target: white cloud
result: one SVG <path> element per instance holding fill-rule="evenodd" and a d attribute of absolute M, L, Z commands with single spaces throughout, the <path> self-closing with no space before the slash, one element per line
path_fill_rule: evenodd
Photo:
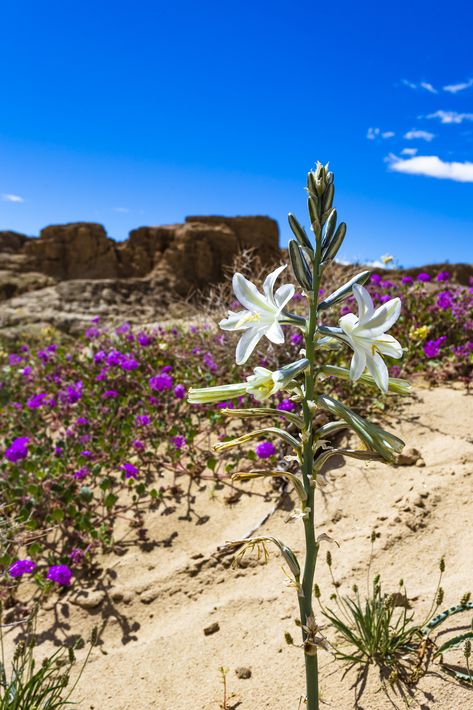
<path fill-rule="evenodd" d="M 434 113 L 425 116 L 429 119 L 439 119 L 441 123 L 446 124 L 460 124 L 464 121 L 473 121 L 473 113 L 460 113 L 453 111 L 447 111 L 439 110 Z"/>
<path fill-rule="evenodd" d="M 418 139 L 424 140 L 428 142 L 432 141 L 436 134 L 426 131 L 413 129 L 404 134 L 404 138 L 409 140 Z"/>
<path fill-rule="evenodd" d="M 422 175 L 432 177 L 439 179 L 447 179 L 459 182 L 468 183 L 473 183 L 473 162 L 448 162 L 444 161 L 437 156 L 418 156 L 406 159 L 403 159 L 391 154 L 387 159 L 391 171 L 414 175 Z"/>
<path fill-rule="evenodd" d="M 437 94 L 438 92 L 432 84 L 428 82 L 424 82 L 416 83 L 409 81 L 405 79 L 402 79 L 401 82 L 404 85 L 414 90 L 422 89 L 430 93 Z"/>
<path fill-rule="evenodd" d="M 118 213 L 128 213 L 130 210 L 128 208 L 124 207 L 114 207 L 113 210 L 114 211 Z"/>
<path fill-rule="evenodd" d="M 420 87 L 431 93 L 437 94 L 438 93 L 436 89 L 433 86 L 433 85 L 427 82 L 421 82 L 420 85 Z"/>
<path fill-rule="evenodd" d="M 473 84 L 473 78 L 469 78 L 466 82 L 462 82 L 457 84 L 443 86 L 444 91 L 455 94 L 456 93 L 464 90 L 470 88 Z"/>
<path fill-rule="evenodd" d="M 370 127 L 367 132 L 366 138 L 369 140 L 375 140 L 376 138 L 380 138 L 387 139 L 392 137 L 396 134 L 391 131 L 386 131 L 382 132 L 380 128 L 376 128 Z"/>
<path fill-rule="evenodd" d="M 12 194 L 1 194 L 0 198 L 1 197 L 2 201 L 13 203 L 20 203 L 24 202 L 24 198 L 18 195 Z"/>
<path fill-rule="evenodd" d="M 406 155 L 415 156 L 418 151 L 418 149 L 416 148 L 405 148 L 401 150 L 401 154 Z"/>

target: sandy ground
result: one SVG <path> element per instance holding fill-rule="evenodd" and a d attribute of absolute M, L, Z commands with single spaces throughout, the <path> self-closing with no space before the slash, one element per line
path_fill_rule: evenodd
<path fill-rule="evenodd" d="M 101 645 L 95 649 L 75 695 L 83 710 L 209 710 L 223 707 L 223 687 L 219 667 L 227 668 L 228 710 L 297 710 L 304 687 L 302 651 L 284 644 L 284 631 L 290 631 L 298 641 L 298 630 L 294 624 L 297 602 L 294 590 L 286 586 L 280 557 L 275 553 L 266 566 L 254 561 L 243 568 L 231 569 L 227 558 L 214 557 L 219 544 L 247 535 L 274 506 L 278 494 L 263 483 L 242 485 L 245 492 L 235 504 L 228 501 L 229 487 L 216 488 L 209 482 L 146 516 L 146 540 L 126 545 L 122 554 L 100 558 L 102 572 L 90 588 L 77 587 L 41 612 L 39 626 L 45 637 L 58 639 L 81 633 L 85 636 L 94 624 L 99 624 Z M 421 614 L 428 609 L 435 589 L 440 555 L 446 555 L 445 608 L 458 602 L 463 593 L 473 588 L 473 397 L 452 389 L 416 390 L 416 400 L 408 405 L 401 424 L 395 416 L 389 424 L 411 446 L 419 448 L 426 465 L 390 467 L 374 463 L 348 462 L 329 473 L 329 484 L 318 500 L 319 529 L 339 540 L 340 549 L 332 546 L 335 576 L 347 593 L 354 582 L 365 585 L 370 532 L 374 529 L 381 535 L 376 543 L 373 573 L 382 572 L 385 591 L 395 591 L 400 576 L 404 578 L 415 609 Z M 371 670 L 362 696 L 356 701 L 354 673 L 345 674 L 326 651 L 320 651 L 322 708 L 372 710 L 410 707 L 425 710 L 473 710 L 473 691 L 440 674 L 435 664 L 406 700 L 394 691 L 385 692 L 378 671 Z M 302 544 L 302 524 L 287 524 L 291 500 L 287 498 L 258 532 L 279 537 L 300 553 Z M 317 578 L 327 600 L 331 591 L 323 549 Z M 251 678 L 239 678 L 235 671 L 241 667 L 251 669 Z M 219 630 L 207 636 L 203 630 L 217 622 Z"/>

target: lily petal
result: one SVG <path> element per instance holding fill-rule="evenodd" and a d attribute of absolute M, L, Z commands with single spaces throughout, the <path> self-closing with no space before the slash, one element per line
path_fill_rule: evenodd
<path fill-rule="evenodd" d="M 282 309 L 292 298 L 295 292 L 295 287 L 291 284 L 285 284 L 278 288 L 274 296 L 274 301 L 278 309 Z"/>
<path fill-rule="evenodd" d="M 359 321 L 361 326 L 364 322 L 364 321 L 372 316 L 374 312 L 374 308 L 373 303 L 371 297 L 369 293 L 365 288 L 358 284 L 354 284 L 352 290 L 358 305 L 359 313 Z"/>
<path fill-rule="evenodd" d="M 265 334 L 268 339 L 272 342 L 276 344 L 280 344 L 284 343 L 284 334 L 282 329 L 280 325 L 277 321 L 274 321 L 270 327 L 266 330 Z"/>
<path fill-rule="evenodd" d="M 287 265 L 282 265 L 268 275 L 265 279 L 263 286 L 263 290 L 265 295 L 267 299 L 274 303 L 275 303 L 273 294 L 274 288 L 275 283 L 280 274 L 286 269 Z"/>
<path fill-rule="evenodd" d="M 372 356 L 367 356 L 367 362 L 366 362 L 368 370 L 378 386 L 383 392 L 387 393 L 389 382 L 389 376 L 387 367 L 382 357 L 377 353 Z"/>
<path fill-rule="evenodd" d="M 354 383 L 360 378 L 366 366 L 367 358 L 365 352 L 358 349 L 354 351 L 351 363 L 350 372 L 350 378 Z"/>
<path fill-rule="evenodd" d="M 261 338 L 263 337 L 265 331 L 264 328 L 252 328 L 245 331 L 238 342 L 236 349 L 236 364 L 241 365 L 245 363 L 248 359 Z"/>
<path fill-rule="evenodd" d="M 376 338 L 375 344 L 378 350 L 383 354 L 397 359 L 401 358 L 403 354 L 403 350 L 401 344 L 392 336 L 385 334 Z"/>
<path fill-rule="evenodd" d="M 271 306 L 264 297 L 258 290 L 255 285 L 239 273 L 235 273 L 232 280 L 233 290 L 238 300 L 247 310 L 261 314 L 265 313 L 272 312 Z"/>

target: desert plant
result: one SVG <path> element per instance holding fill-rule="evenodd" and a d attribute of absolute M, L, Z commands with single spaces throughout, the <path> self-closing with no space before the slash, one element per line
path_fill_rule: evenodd
<path fill-rule="evenodd" d="M 9 663 L 6 659 L 2 629 L 2 609 L 0 603 L 0 710 L 54 710 L 76 704 L 70 699 L 84 669 L 97 638 L 96 630 L 93 631 L 89 649 L 80 667 L 74 683 L 70 686 L 72 668 L 76 665 L 75 647 L 61 647 L 51 655 L 46 657 L 39 664 L 35 656 L 36 638 L 35 630 L 37 606 L 33 611 L 27 623 L 27 631 L 24 639 L 18 641 Z"/>
<path fill-rule="evenodd" d="M 245 418 L 275 417 L 278 425 L 254 430 L 215 445 L 215 451 L 224 451 L 262 437 L 277 438 L 292 449 L 287 468 L 234 473 L 235 480 L 276 476 L 285 478 L 293 485 L 301 507 L 294 517 L 303 522 L 305 537 L 305 558 L 302 570 L 295 553 L 279 539 L 265 536 L 231 542 L 243 554 L 248 547 L 266 556 L 269 543 L 276 545 L 288 565 L 292 586 L 297 590 L 306 674 L 306 701 L 308 710 L 319 710 L 318 649 L 330 647 L 314 614 L 313 591 L 317 557 L 322 541 L 331 539 L 324 533 L 315 530 L 315 491 L 323 482 L 322 467 L 336 454 L 366 461 L 374 459 L 391 462 L 404 445 L 399 438 L 370 422 L 324 391 L 334 378 L 360 380 L 383 391 L 407 392 L 410 387 L 403 381 L 390 378 L 382 355 L 399 359 L 403 353 L 401 344 L 386 332 L 399 318 L 401 305 L 399 298 L 389 299 L 376 309 L 364 285 L 371 272 L 362 271 L 327 296 L 321 297 L 321 285 L 325 269 L 336 255 L 345 237 L 346 224 L 337 224 L 337 212 L 332 206 L 334 195 L 334 177 L 327 167 L 318 163 L 315 171 L 310 171 L 307 179 L 308 211 L 314 242 L 293 215 L 289 214 L 289 224 L 296 238 L 289 241 L 289 258 L 294 276 L 306 299 L 305 314 L 289 312 L 288 305 L 295 293 L 294 285 L 285 284 L 274 291 L 275 283 L 286 266 L 281 266 L 266 277 L 261 294 L 253 283 L 239 273 L 233 275 L 233 290 L 244 310 L 229 313 L 219 324 L 226 331 L 244 331 L 236 347 L 236 365 L 245 364 L 264 335 L 274 344 L 282 344 L 285 338 L 282 326 L 289 326 L 301 332 L 305 347 L 297 360 L 272 371 L 258 366 L 245 382 L 189 391 L 190 403 L 211 403 L 250 394 L 260 402 L 280 391 L 289 392 L 291 406 L 283 410 L 269 407 L 225 410 L 229 416 Z M 354 350 L 350 369 L 327 365 L 321 355 L 324 349 L 339 349 L 347 346 Z M 329 444 L 330 434 L 345 428 L 353 429 L 362 443 L 359 449 L 345 449 Z M 353 293 L 360 313 L 342 315 L 337 326 L 327 325 L 327 314 Z M 275 448 L 270 441 L 262 442 L 261 459 Z M 320 426 L 319 413 L 336 418 Z M 282 416 L 287 428 L 279 425 Z"/>

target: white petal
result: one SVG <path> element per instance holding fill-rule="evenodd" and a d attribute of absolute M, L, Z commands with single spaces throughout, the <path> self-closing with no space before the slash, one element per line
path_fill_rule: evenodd
<path fill-rule="evenodd" d="M 339 325 L 346 334 L 350 335 L 355 327 L 356 327 L 358 323 L 358 319 L 356 315 L 352 313 L 348 313 L 343 316 L 339 319 Z"/>
<path fill-rule="evenodd" d="M 245 316 L 249 314 L 249 312 L 245 310 L 246 311 L 233 312 L 229 311 L 227 318 L 222 319 L 219 323 L 219 327 L 224 330 L 232 331 L 239 330 L 243 330 L 248 328 L 254 326 L 254 323 L 241 323 Z"/>
<path fill-rule="evenodd" d="M 280 344 L 284 343 L 284 334 L 282 329 L 280 325 L 277 321 L 274 321 L 272 325 L 266 330 L 265 334 L 268 339 L 272 342 L 276 344 Z"/>
<path fill-rule="evenodd" d="M 383 354 L 397 359 L 401 358 L 403 354 L 403 350 L 401 344 L 392 336 L 385 334 L 380 336 L 375 340 L 375 344 L 378 350 Z"/>
<path fill-rule="evenodd" d="M 351 363 L 350 372 L 350 378 L 354 383 L 358 380 L 364 371 L 366 366 L 366 355 L 363 351 L 356 349 L 354 352 Z"/>
<path fill-rule="evenodd" d="M 377 352 L 374 356 L 367 356 L 367 367 L 379 388 L 385 393 L 388 391 L 389 377 L 388 371 L 383 359 Z"/>
<path fill-rule="evenodd" d="M 275 283 L 278 277 L 286 267 L 285 265 L 279 267 L 268 275 L 265 280 L 263 286 L 264 293 L 267 299 L 274 303 L 274 298 L 273 294 L 274 288 Z"/>
<path fill-rule="evenodd" d="M 247 361 L 257 344 L 264 334 L 264 329 L 258 328 L 252 328 L 245 331 L 238 342 L 236 349 L 236 364 L 241 365 Z"/>
<path fill-rule="evenodd" d="M 360 327 L 360 333 L 372 336 L 380 335 L 389 330 L 399 317 L 401 309 L 401 302 L 399 298 L 394 298 L 376 309 L 371 318 L 365 321 Z"/>
<path fill-rule="evenodd" d="M 232 281 L 234 293 L 241 304 L 251 312 L 263 313 L 274 310 L 264 297 L 258 290 L 255 285 L 243 276 L 243 274 L 235 273 Z"/>
<path fill-rule="evenodd" d="M 278 288 L 274 295 L 274 299 L 275 303 L 279 309 L 282 309 L 292 298 L 295 292 L 295 287 L 291 284 L 285 284 Z"/>
<path fill-rule="evenodd" d="M 360 326 L 363 321 L 371 317 L 374 311 L 373 303 L 371 297 L 369 293 L 364 287 L 359 284 L 354 284 L 352 290 L 358 305 L 359 316 Z"/>

